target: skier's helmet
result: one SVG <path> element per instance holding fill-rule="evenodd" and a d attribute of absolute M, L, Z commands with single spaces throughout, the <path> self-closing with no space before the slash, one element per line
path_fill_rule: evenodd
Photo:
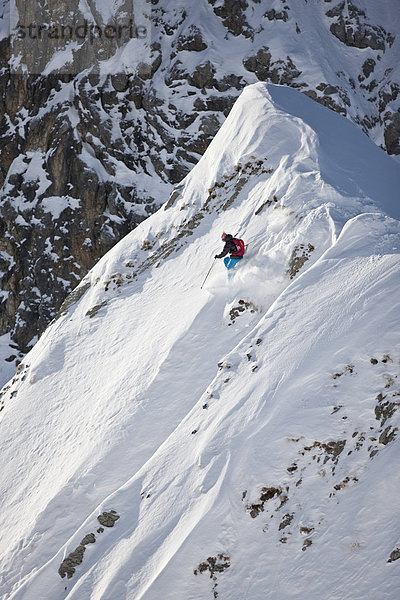
<path fill-rule="evenodd" d="M 221 239 L 224 240 L 227 234 L 224 232 L 223 232 L 221 236 Z"/>

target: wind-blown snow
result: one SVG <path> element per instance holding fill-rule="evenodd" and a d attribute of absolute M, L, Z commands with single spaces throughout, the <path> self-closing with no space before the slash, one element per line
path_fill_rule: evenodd
<path fill-rule="evenodd" d="M 258 83 L 245 89 L 207 152 L 166 205 L 113 248 L 84 279 L 69 303 L 27 356 L 13 380 L 3 391 L 0 431 L 3 465 L 1 472 L 1 599 L 139 600 L 219 598 L 228 600 L 309 598 L 396 599 L 399 586 L 398 562 L 386 562 L 399 543 L 399 475 L 396 469 L 400 313 L 398 309 L 400 233 L 398 195 L 400 180 L 398 165 L 350 123 L 292 89 Z M 221 261 L 212 262 L 223 230 L 242 236 L 248 246 L 245 258 L 228 279 Z M 71 579 L 61 579 L 57 569 L 89 532 L 95 535 Z M 119 517 L 113 528 L 99 529 L 98 515 L 113 510 Z M 200 289 L 210 265 L 211 274 Z"/>

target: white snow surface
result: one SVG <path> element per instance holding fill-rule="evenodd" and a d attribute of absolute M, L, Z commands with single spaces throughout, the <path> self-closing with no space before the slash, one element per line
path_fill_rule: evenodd
<path fill-rule="evenodd" d="M 176 199 L 150 217 L 102 258 L 79 286 L 83 297 L 65 308 L 26 357 L 15 376 L 3 390 L 0 430 L 2 465 L 0 476 L 0 599 L 5 600 L 178 600 L 352 599 L 396 600 L 400 586 L 400 562 L 387 560 L 400 543 L 400 481 L 397 439 L 400 353 L 399 204 L 400 175 L 398 165 L 348 121 L 292 89 L 259 83 L 246 88 L 202 159 L 178 187 Z M 222 261 L 213 261 L 223 230 L 242 237 L 248 245 L 244 258 L 228 279 Z M 57 569 L 88 533 L 96 534 L 71 578 L 61 578 Z M 98 515 L 113 510 L 119 517 L 114 526 L 99 531 Z M 310 256 L 291 280 L 288 271 L 293 254 Z M 385 420 L 379 413 L 378 394 L 394 405 Z"/>

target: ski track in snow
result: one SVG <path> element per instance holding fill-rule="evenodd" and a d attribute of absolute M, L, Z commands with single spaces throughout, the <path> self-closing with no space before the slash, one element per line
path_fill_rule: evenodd
<path fill-rule="evenodd" d="M 1 476 L 2 525 L 0 599 L 139 600 L 219 598 L 228 600 L 310 598 L 395 600 L 399 582 L 397 563 L 386 563 L 397 544 L 399 476 L 394 469 L 398 441 L 379 442 L 385 428 L 398 426 L 395 412 L 382 425 L 375 412 L 377 394 L 395 395 L 400 357 L 398 308 L 400 232 L 398 206 L 399 173 L 397 165 L 350 123 L 290 89 L 260 83 L 246 89 L 202 159 L 180 186 L 174 205 L 162 208 L 112 249 L 81 283 L 89 289 L 51 325 L 25 360 L 0 401 L 5 403 L 0 428 L 3 465 Z M 222 230 L 242 236 L 249 245 L 244 260 L 228 279 L 221 261 L 216 261 L 202 291 L 200 287 L 219 247 Z M 71 579 L 61 579 L 57 571 L 62 561 L 90 531 L 96 535 Z M 114 509 L 120 517 L 113 527 L 98 534 L 97 514 Z M 218 555 L 228 557 L 220 571 L 199 572 L 199 565 Z M 261 500 L 263 489 L 279 490 L 272 498 Z"/>

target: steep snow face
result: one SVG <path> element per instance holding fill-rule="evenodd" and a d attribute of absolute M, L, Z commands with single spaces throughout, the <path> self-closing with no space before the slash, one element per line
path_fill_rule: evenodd
<path fill-rule="evenodd" d="M 393 597 L 398 586 L 398 473 L 393 467 L 398 449 L 400 344 L 398 311 L 400 233 L 398 197 L 400 178 L 397 165 L 349 122 L 288 87 L 258 84 L 246 88 L 202 159 L 177 188 L 166 205 L 125 238 L 94 267 L 63 306 L 60 316 L 47 330 L 1 394 L 0 442 L 3 458 L 1 476 L 1 600 L 101 599 L 220 598 L 232 600 L 307 597 L 317 600 L 329 590 L 339 598 Z M 241 236 L 248 245 L 244 259 L 228 277 L 221 260 L 213 262 L 222 230 Z"/>
<path fill-rule="evenodd" d="M 352 0 L 329 2 L 321 0 L 226 0 L 80 1 L 46 2 L 35 0 L 0 0 L 0 128 L 2 135 L 0 166 L 0 287 L 5 292 L 0 299 L 0 383 L 6 382 L 10 365 L 16 366 L 55 315 L 65 297 L 105 253 L 140 222 L 166 202 L 173 187 L 193 168 L 222 124 L 244 86 L 261 81 L 292 86 L 353 121 L 390 154 L 400 153 L 400 13 L 397 0 Z M 132 19 L 147 32 L 137 39 L 128 25 Z"/>

